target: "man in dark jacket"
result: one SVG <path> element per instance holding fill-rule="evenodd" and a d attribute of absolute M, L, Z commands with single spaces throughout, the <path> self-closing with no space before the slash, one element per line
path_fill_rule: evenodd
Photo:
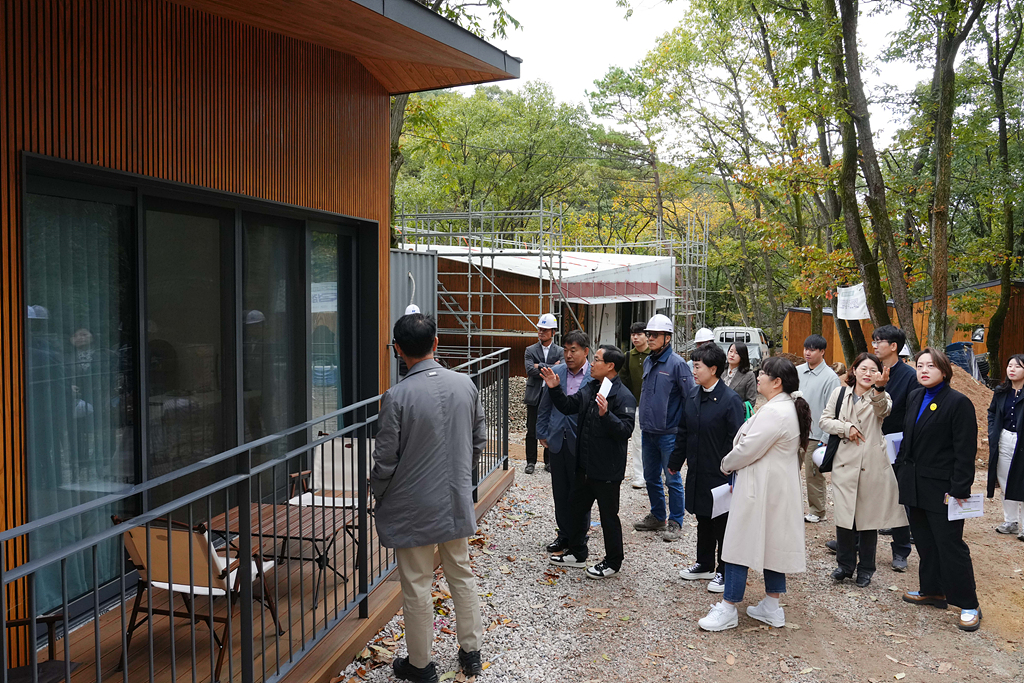
<path fill-rule="evenodd" d="M 591 369 L 593 379 L 572 396 L 568 396 L 561 390 L 559 377 L 547 367 L 542 372 L 552 403 L 565 413 L 577 415 L 578 434 L 576 457 L 576 480 L 572 489 L 570 507 L 570 529 L 567 552 L 550 556 L 551 563 L 565 566 L 584 567 L 588 556 L 587 537 L 589 512 L 596 499 L 598 504 L 604 538 L 606 555 L 602 561 L 587 569 L 587 577 L 602 580 L 620 571 L 623 555 L 621 523 L 618 517 L 620 485 L 625 475 L 626 450 L 635 421 L 636 403 L 630 391 L 622 383 L 617 374 L 625 360 L 624 354 L 615 346 L 603 345 L 596 353 Z M 607 381 L 609 385 L 604 392 L 601 387 Z"/>
<path fill-rule="evenodd" d="M 744 420 L 745 412 L 740 396 L 719 380 L 727 365 L 726 355 L 718 345 L 708 344 L 696 348 L 691 355 L 694 366 L 694 378 L 698 385 L 689 394 L 683 404 L 683 416 L 679 424 L 674 450 L 669 462 L 669 470 L 674 473 L 679 472 L 686 461 L 685 498 L 686 510 L 697 517 L 697 535 L 696 564 L 680 572 L 681 578 L 689 580 L 709 579 L 708 592 L 724 593 L 724 566 L 721 559 L 721 549 L 729 513 L 713 517 L 713 498 L 710 490 L 729 482 L 729 477 L 721 472 L 721 460 L 732 450 L 734 437 Z"/>
<path fill-rule="evenodd" d="M 553 342 L 557 322 L 553 314 L 543 314 L 537 324 L 538 342 L 526 348 L 524 361 L 527 379 L 523 401 L 527 408 L 526 461 L 525 474 L 534 474 L 538 456 L 538 439 L 536 433 L 538 411 L 543 389 L 543 382 L 540 376 L 540 368 L 556 366 L 563 361 L 563 349 Z M 545 446 L 543 459 L 546 471 L 550 471 L 549 456 L 549 449 Z"/>

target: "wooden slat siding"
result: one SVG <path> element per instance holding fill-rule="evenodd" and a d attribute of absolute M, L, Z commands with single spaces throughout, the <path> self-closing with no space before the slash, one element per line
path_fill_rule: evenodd
<path fill-rule="evenodd" d="M 26 302 L 22 290 L 20 176 L 22 150 L 285 203 L 362 217 L 379 222 L 380 339 L 387 339 L 388 267 L 389 92 L 354 57 L 161 0 L 7 0 L 0 5 L 0 94 L 0 312 L 0 468 L 4 499 L 2 523 L 5 530 L 26 521 L 24 437 L 24 367 L 23 328 Z M 23 613 L 26 601 L 22 587 L 13 585 L 8 593 L 9 616 Z M 25 562 L 25 547 L 6 548 L 9 567 Z M 381 353 L 379 363 L 382 391 L 389 376 L 387 358 Z M 11 653 L 23 653 L 26 645 L 14 634 Z"/>

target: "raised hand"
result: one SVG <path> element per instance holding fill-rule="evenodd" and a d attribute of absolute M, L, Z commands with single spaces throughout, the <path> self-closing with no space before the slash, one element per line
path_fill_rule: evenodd
<path fill-rule="evenodd" d="M 540 374 L 547 387 L 554 389 L 560 385 L 560 379 L 551 368 L 540 368 Z"/>
<path fill-rule="evenodd" d="M 890 372 L 890 368 L 885 366 L 882 372 L 875 371 L 873 379 L 873 384 L 879 387 L 883 387 L 886 386 L 889 380 Z"/>

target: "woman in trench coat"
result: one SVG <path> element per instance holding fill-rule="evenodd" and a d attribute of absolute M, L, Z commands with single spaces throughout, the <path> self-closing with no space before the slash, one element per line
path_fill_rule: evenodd
<path fill-rule="evenodd" d="M 799 379 L 795 366 L 787 359 L 772 356 L 762 363 L 758 377 L 758 393 L 767 400 L 763 407 L 739 429 L 732 448 L 722 461 L 721 469 L 724 474 L 735 474 L 731 502 L 722 553 L 725 570 L 725 591 L 723 597 L 698 624 L 703 630 L 720 631 L 738 626 L 737 604 L 743 599 L 748 569 L 763 571 L 767 596 L 757 605 L 747 607 L 747 615 L 775 627 L 785 626 L 785 613 L 779 602 L 780 594 L 786 591 L 786 574 L 806 571 L 800 453 L 806 450 L 811 423 L 810 408 L 799 392 Z"/>
<path fill-rule="evenodd" d="M 835 388 L 818 422 L 825 433 L 841 437 L 839 448 L 835 455 L 831 477 L 835 507 L 834 512 L 837 530 L 837 567 L 830 576 L 840 583 L 856 574 L 856 583 L 860 588 L 869 585 L 874 574 L 878 529 L 907 526 L 906 512 L 899 504 L 899 489 L 888 455 L 882 431 L 882 421 L 891 412 L 892 401 L 885 389 L 889 372 L 874 354 L 861 353 L 855 360 L 846 377 L 846 387 Z M 844 401 L 836 414 L 840 393 Z"/>

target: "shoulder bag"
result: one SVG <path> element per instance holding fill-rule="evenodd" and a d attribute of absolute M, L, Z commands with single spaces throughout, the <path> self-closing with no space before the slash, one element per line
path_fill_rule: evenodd
<path fill-rule="evenodd" d="M 819 467 L 820 472 L 824 473 L 832 471 L 834 459 L 842 439 L 837 435 L 830 435 L 827 443 L 825 452 L 822 463 Z M 843 386 L 840 391 L 836 405 L 834 417 L 838 420 L 845 397 L 846 386 Z"/>

